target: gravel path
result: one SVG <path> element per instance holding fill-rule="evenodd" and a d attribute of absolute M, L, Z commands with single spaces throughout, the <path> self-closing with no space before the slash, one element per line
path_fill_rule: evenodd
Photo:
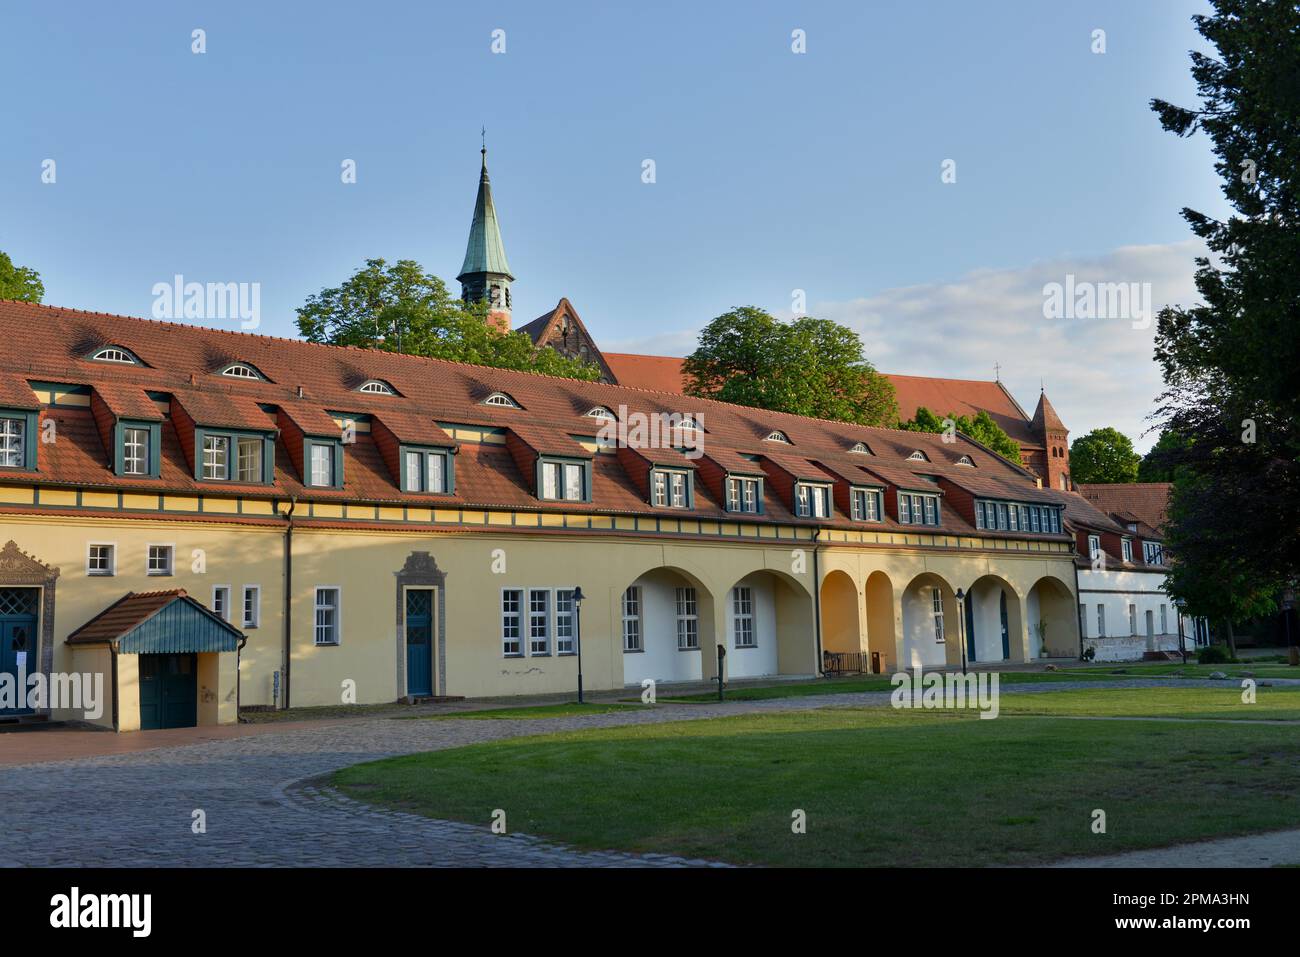
<path fill-rule="evenodd" d="M 356 803 L 314 780 L 340 767 L 383 757 L 559 731 L 702 719 L 730 715 L 853 706 L 888 707 L 890 692 L 835 694 L 719 704 L 662 704 L 655 709 L 538 720 L 404 720 L 363 718 L 176 747 L 51 762 L 8 765 L 0 773 L 0 866 L 445 866 L 721 866 L 656 855 L 580 851 L 520 834 L 495 835 L 487 828 L 493 808 L 484 808 L 483 826 L 434 820 Z M 1003 686 L 1004 695 L 1105 687 L 1169 686 L 1165 680 L 1120 679 Z M 1184 681 L 1179 686 L 1223 686 L 1223 682 Z M 1236 860 L 1253 865 L 1254 850 Z M 1293 859 L 1300 859 L 1299 841 L 1295 843 Z M 194 833 L 200 818 L 206 830 Z"/>

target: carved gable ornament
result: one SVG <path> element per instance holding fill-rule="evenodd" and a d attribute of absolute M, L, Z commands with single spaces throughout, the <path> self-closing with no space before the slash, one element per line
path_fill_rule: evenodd
<path fill-rule="evenodd" d="M 9 540 L 0 551 L 0 585 L 20 585 L 24 584 L 41 585 L 58 577 L 59 569 L 44 565 L 21 550 L 14 540 Z"/>

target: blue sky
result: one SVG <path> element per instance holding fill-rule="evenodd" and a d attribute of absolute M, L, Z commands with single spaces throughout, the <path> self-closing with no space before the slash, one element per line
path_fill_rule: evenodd
<path fill-rule="evenodd" d="M 605 347 L 685 354 L 702 324 L 733 305 L 750 303 L 788 314 L 793 289 L 805 289 L 809 310 L 859 328 L 877 367 L 893 372 L 990 379 L 993 364 L 1030 410 L 1041 378 L 1073 433 L 1113 423 L 1137 439 L 1160 381 L 1150 360 L 1150 334 L 1114 325 L 1043 329 L 1041 285 L 1066 273 L 1153 283 L 1157 302 L 1190 300 L 1193 246 L 1180 207 L 1224 212 L 1206 141 L 1163 134 L 1146 104 L 1151 95 L 1194 103 L 1186 51 L 1201 45 L 1189 21 L 1205 2 L 973 3 L 375 3 L 7 3 L 0 26 L 0 77 L 8 94 L 0 132 L 0 249 L 43 274 L 50 304 L 149 316 L 156 281 L 260 282 L 264 333 L 294 335 L 294 309 L 308 294 L 341 281 L 368 257 L 413 258 L 451 283 L 459 268 L 473 205 L 481 124 L 488 128 L 489 165 L 515 284 L 515 323 L 528 321 L 567 295 Z M 342 160 L 357 161 L 358 183 L 340 183 Z M 207 53 L 191 53 L 192 29 L 207 31 Z M 791 53 L 791 30 L 806 30 L 807 53 Z M 41 162 L 57 161 L 57 183 L 41 183 Z M 943 160 L 956 160 L 957 183 L 940 182 Z M 1106 53 L 1091 53 L 1091 32 L 1106 30 Z M 506 53 L 491 53 L 492 30 L 505 30 Z M 655 160 L 657 182 L 642 183 L 642 160 Z"/>

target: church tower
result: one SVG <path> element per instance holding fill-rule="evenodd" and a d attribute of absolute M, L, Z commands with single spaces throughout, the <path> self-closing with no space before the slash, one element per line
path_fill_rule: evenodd
<path fill-rule="evenodd" d="M 1068 431 L 1047 398 L 1044 390 L 1040 395 L 1040 399 L 1032 420 L 1032 430 L 1046 450 L 1046 471 L 1043 477 L 1045 486 L 1059 490 L 1070 490 L 1072 486 L 1069 461 Z"/>
<path fill-rule="evenodd" d="M 464 262 L 457 278 L 462 286 L 462 298 L 467 302 L 476 302 L 487 298 L 490 304 L 488 322 L 503 332 L 511 331 L 511 284 L 514 278 L 509 269 L 493 202 L 488 172 L 486 166 L 486 146 L 481 150 L 482 165 L 476 203 Z"/>

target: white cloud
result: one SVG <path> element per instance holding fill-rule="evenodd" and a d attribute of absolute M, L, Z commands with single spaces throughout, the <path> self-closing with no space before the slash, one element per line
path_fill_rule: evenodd
<path fill-rule="evenodd" d="M 1099 257 L 1063 257 L 1012 269 L 978 270 L 955 280 L 896 288 L 856 300 L 812 303 L 809 313 L 842 323 L 861 334 L 867 355 L 879 370 L 894 373 L 955 378 L 992 379 L 998 363 L 1002 380 L 1031 415 L 1041 379 L 1053 404 L 1075 438 L 1101 426 L 1113 426 L 1131 437 L 1141 452 L 1150 446 L 1156 436 L 1143 434 L 1151 425 L 1146 419 L 1163 387 L 1160 372 L 1153 358 L 1154 313 L 1168 303 L 1189 305 L 1199 300 L 1193 281 L 1195 257 L 1206 252 L 1199 239 L 1170 244 L 1121 247 Z M 1076 283 L 1150 283 L 1152 314 L 1145 328 L 1134 328 L 1134 318 L 1086 319 L 1044 318 L 1044 285 L 1065 282 L 1070 274 Z M 684 355 L 693 350 L 697 331 L 682 330 L 609 348 L 613 351 Z"/>

